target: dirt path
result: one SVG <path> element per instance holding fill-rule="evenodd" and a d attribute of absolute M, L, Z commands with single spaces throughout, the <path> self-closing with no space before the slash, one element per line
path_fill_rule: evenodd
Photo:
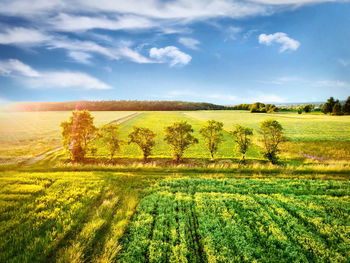
<path fill-rule="evenodd" d="M 136 112 L 136 113 L 131 114 L 119 119 L 115 120 L 109 123 L 119 124 L 118 125 L 130 119 L 135 117 L 140 114 L 141 114 L 140 112 Z"/>
<path fill-rule="evenodd" d="M 63 149 L 63 147 L 61 146 L 59 147 L 58 147 L 49 151 L 35 157 L 31 159 L 24 161 L 23 165 L 30 165 L 35 163 L 44 159 L 49 155 L 55 152 Z M 140 112 L 136 112 L 136 113 L 131 114 L 119 119 L 115 120 L 109 123 L 119 124 L 118 125 L 141 114 Z"/>

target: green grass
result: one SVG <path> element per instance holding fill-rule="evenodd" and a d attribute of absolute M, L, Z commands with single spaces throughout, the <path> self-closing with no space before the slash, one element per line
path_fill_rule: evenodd
<path fill-rule="evenodd" d="M 165 180 L 155 187 L 151 193 L 143 199 L 137 209 L 137 213 L 124 240 L 124 248 L 119 257 L 120 262 L 344 262 L 350 256 L 350 185 L 349 181 L 296 180 L 284 179 L 191 179 Z"/>
<path fill-rule="evenodd" d="M 185 153 L 184 158 L 209 158 L 210 155 L 201 136 L 200 137 L 199 130 L 204 123 L 205 122 L 189 117 L 185 112 L 177 112 L 172 111 L 168 112 L 145 112 L 121 124 L 120 134 L 123 140 L 127 141 L 127 137 L 133 126 L 147 127 L 156 133 L 156 145 L 152 153 L 152 158 L 171 158 L 171 149 L 164 141 L 164 127 L 171 125 L 175 121 L 185 120 L 192 125 L 194 132 L 194 136 L 199 139 L 199 143 L 190 147 Z M 228 133 L 224 131 L 224 137 L 225 141 L 221 144 L 216 158 L 226 158 L 239 157 L 240 155 L 234 152 L 234 144 Z M 129 158 L 142 158 L 142 153 L 136 145 L 124 145 L 121 151 L 118 155 L 118 157 Z M 258 147 L 253 146 L 248 153 L 248 157 L 253 158 L 259 158 L 259 152 Z M 109 153 L 103 147 L 99 147 L 100 149 L 97 155 L 107 157 Z"/>
<path fill-rule="evenodd" d="M 289 142 L 282 145 L 282 158 L 291 159 L 301 160 L 305 162 L 312 162 L 314 159 L 302 156 L 307 155 L 315 156 L 317 160 L 323 160 L 324 163 L 328 160 L 350 160 L 350 116 L 338 116 L 307 114 L 300 115 L 296 113 L 291 113 L 287 112 L 266 114 L 256 113 L 251 113 L 247 111 L 198 111 L 196 112 L 187 112 L 186 115 L 204 121 L 211 119 L 223 122 L 225 130 L 232 130 L 235 124 L 238 124 L 250 127 L 254 129 L 255 136 L 259 136 L 258 131 L 259 123 L 268 118 L 273 118 L 280 122 L 284 128 L 284 132 Z M 259 144 L 255 137 L 254 143 Z"/>
<path fill-rule="evenodd" d="M 62 121 L 67 120 L 71 114 L 71 112 L 30 112 L 8 113 L 0 112 L 0 158 L 4 159 L 18 157 L 32 157 L 58 147 L 61 146 L 61 139 L 60 135 L 61 129 L 59 125 Z M 95 118 L 95 125 L 100 126 L 103 124 L 116 120 L 131 114 L 133 112 L 92 112 L 92 114 Z"/>
<path fill-rule="evenodd" d="M 204 121 L 212 119 L 223 122 L 224 124 L 224 128 L 228 130 L 232 130 L 235 124 L 239 124 L 253 128 L 257 130 L 260 122 L 268 118 L 273 118 L 280 122 L 284 129 L 285 133 L 289 140 L 296 141 L 331 141 L 335 140 L 342 141 L 346 141 L 350 140 L 350 116 L 338 116 L 322 115 L 304 114 L 300 115 L 295 113 L 273 113 L 269 114 L 265 113 L 251 113 L 247 111 L 196 111 L 194 112 L 187 112 L 186 114 L 194 118 Z"/>
<path fill-rule="evenodd" d="M 209 159 L 209 154 L 203 140 L 199 134 L 199 130 L 206 120 L 213 119 L 224 122 L 224 137 L 225 141 L 221 144 L 217 155 L 217 159 L 240 158 L 240 154 L 234 151 L 235 146 L 228 133 L 236 123 L 254 128 L 254 144 L 247 153 L 247 158 L 261 160 L 259 143 L 257 139 L 259 135 L 257 130 L 260 122 L 268 118 L 277 119 L 283 126 L 289 141 L 282 146 L 283 150 L 281 157 L 289 162 L 299 163 L 341 161 L 350 161 L 350 116 L 332 116 L 305 114 L 299 115 L 295 113 L 253 114 L 243 111 L 212 111 L 172 112 L 143 112 L 139 115 L 121 124 L 121 137 L 126 141 L 129 133 L 134 125 L 149 128 L 157 134 L 155 147 L 151 159 L 171 159 L 171 149 L 163 140 L 164 136 L 164 127 L 170 125 L 175 121 L 186 120 L 192 125 L 195 130 L 194 134 L 199 140 L 199 144 L 190 147 L 185 153 L 184 158 Z M 29 113 L 0 113 L 0 157 L 3 161 L 8 159 L 18 161 L 32 157 L 61 146 L 60 130 L 59 123 L 69 118 L 71 112 L 33 112 Z M 93 112 L 96 126 L 127 116 L 133 112 Z M 117 155 L 118 158 L 142 159 L 142 154 L 136 145 L 125 144 Z M 99 142 L 97 157 L 107 159 L 109 155 L 105 146 Z M 302 155 L 315 156 L 317 160 L 307 157 Z"/>

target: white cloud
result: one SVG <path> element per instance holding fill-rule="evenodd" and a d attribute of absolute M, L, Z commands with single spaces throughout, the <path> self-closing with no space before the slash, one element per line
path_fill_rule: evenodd
<path fill-rule="evenodd" d="M 233 26 L 229 26 L 231 27 L 228 27 L 226 31 L 227 37 L 228 38 L 232 40 L 236 40 L 238 36 L 242 31 L 242 28 Z"/>
<path fill-rule="evenodd" d="M 344 2 L 344 0 L 249 0 L 252 2 L 260 3 L 264 4 L 277 5 L 299 5 L 312 4 L 330 2 Z"/>
<path fill-rule="evenodd" d="M 0 74 L 5 75 L 19 74 L 24 76 L 31 77 L 36 77 L 40 76 L 40 74 L 29 66 L 16 59 L 10 59 L 8 60 L 0 61 Z"/>
<path fill-rule="evenodd" d="M 307 4 L 312 4 L 328 2 L 342 2 L 345 0 L 249 0 L 243 1 L 221 0 L 175 0 L 171 1 L 153 0 L 120 0 L 116 1 L 106 0 L 101 0 L 97 1 L 93 0 L 30 0 L 2 0 L 2 4 L 0 13 L 7 15 L 25 16 L 34 20 L 37 16 L 47 16 L 59 13 L 88 13 L 94 15 L 98 13 L 104 13 L 120 15 L 121 14 L 128 14 L 152 19 L 173 20 L 179 20 L 181 24 L 195 20 L 201 20 L 218 17 L 222 17 L 241 18 L 256 15 L 264 15 L 279 10 L 278 6 L 284 5 L 299 6 Z M 104 25 L 106 21 L 95 21 L 101 26 L 100 22 Z M 109 21 L 106 25 L 110 27 Z M 277 8 L 273 8 L 276 4 Z"/>
<path fill-rule="evenodd" d="M 77 51 L 71 51 L 67 54 L 76 61 L 83 64 L 91 64 L 91 62 L 90 60 L 92 56 L 89 53 Z"/>
<path fill-rule="evenodd" d="M 2 32 L 0 32 L 0 44 L 10 44 L 21 45 L 25 44 L 27 45 L 41 43 L 46 41 L 50 39 L 51 38 L 47 35 L 35 29 L 29 29 L 21 27 L 16 27 L 14 28 L 7 28 Z"/>
<path fill-rule="evenodd" d="M 56 39 L 52 41 L 50 41 L 47 45 L 49 49 L 65 49 L 70 51 L 91 52 L 106 56 L 107 57 L 111 59 L 119 59 L 119 57 L 110 49 L 102 46 L 92 41 L 83 41 L 63 38 L 61 39 Z"/>
<path fill-rule="evenodd" d="M 350 87 L 350 83 L 344 81 L 336 80 L 321 80 L 316 82 L 317 86 L 332 87 Z"/>
<path fill-rule="evenodd" d="M 268 46 L 274 43 L 282 44 L 281 45 L 279 52 L 283 52 L 289 50 L 294 51 L 298 49 L 300 45 L 300 42 L 291 38 L 285 33 L 281 32 L 277 32 L 277 33 L 267 35 L 265 34 L 260 34 L 259 37 L 259 42 L 260 44 L 264 44 Z"/>
<path fill-rule="evenodd" d="M 69 2 L 62 0 L 49 0 L 51 1 L 43 0 L 33 0 L 29 1 L 25 0 L 2 0 L 0 12 L 7 15 L 11 15 L 24 16 L 33 17 L 46 14 L 55 10 L 61 10 L 69 6 Z"/>
<path fill-rule="evenodd" d="M 28 86 L 34 88 L 40 88 L 44 89 L 53 88 L 66 88 L 89 89 L 99 89 L 101 90 L 112 89 L 112 87 L 105 83 L 85 73 L 79 72 L 57 72 L 53 71 L 41 72 L 40 73 L 33 69 L 29 66 L 18 60 L 14 59 L 8 59 L 10 60 L 0 61 L 0 73 L 6 76 L 10 76 L 19 75 L 22 81 Z"/>
<path fill-rule="evenodd" d="M 264 6 L 245 2 L 234 2 L 230 0 L 214 0 L 210 1 L 206 0 L 190 0 L 192 1 L 184 0 L 167 1 L 155 0 L 146 0 L 142 1 L 136 0 L 121 0 L 117 1 L 103 0 L 98 1 L 90 0 L 80 0 L 84 7 L 89 9 L 110 12 L 134 14 L 135 15 L 150 17 L 156 19 L 185 19 L 188 21 L 198 20 L 216 17 L 230 17 L 237 18 L 265 13 L 266 9 Z"/>
<path fill-rule="evenodd" d="M 122 57 L 127 58 L 132 61 L 138 63 L 154 63 L 154 61 L 153 61 L 137 52 L 137 51 L 131 49 L 131 48 L 124 46 L 126 47 L 121 47 L 116 50 L 117 54 Z"/>
<path fill-rule="evenodd" d="M 38 78 L 34 78 L 26 79 L 25 82 L 32 88 L 48 89 L 53 88 L 61 88 L 72 89 L 70 88 L 79 89 L 88 89 L 107 90 L 113 88 L 109 85 L 85 73 L 79 72 L 43 72 Z"/>
<path fill-rule="evenodd" d="M 89 53 L 95 53 L 101 55 L 113 60 L 119 60 L 122 58 L 124 58 L 137 63 L 153 63 L 153 61 L 134 50 L 129 47 L 130 43 L 122 42 L 119 43 L 119 46 L 115 47 L 108 47 L 102 46 L 92 41 L 85 41 L 66 39 L 60 39 L 58 40 L 50 41 L 49 45 L 48 43 L 49 48 L 54 49 L 58 48 L 61 49 L 65 49 L 71 52 L 76 52 L 88 54 Z"/>
<path fill-rule="evenodd" d="M 76 16 L 62 13 L 57 16 L 49 21 L 52 27 L 58 30 L 71 32 L 78 31 L 83 31 L 100 28 L 100 29 L 117 30 L 126 30 L 145 29 L 150 28 L 155 26 L 156 24 L 150 20 L 150 19 L 133 15 L 127 15 L 115 17 L 113 20 L 104 16 L 93 17 L 85 16 Z"/>
<path fill-rule="evenodd" d="M 168 46 L 164 48 L 154 48 L 156 47 L 151 48 L 150 53 L 150 57 L 155 59 L 162 63 L 169 62 L 170 66 L 181 65 L 186 65 L 191 61 L 192 57 L 189 55 L 181 51 L 176 47 L 172 46 Z"/>
<path fill-rule="evenodd" d="M 137 63 L 153 63 L 153 61 L 139 53 L 138 51 L 134 50 L 130 47 L 132 43 L 125 41 L 120 41 L 119 44 L 114 47 L 108 46 L 103 46 L 92 41 L 72 39 L 65 37 L 45 34 L 36 29 L 16 28 L 11 29 L 7 28 L 3 33 L 0 33 L 0 44 L 17 45 L 27 45 L 36 44 L 36 46 L 42 46 L 48 49 L 64 49 L 68 51 L 68 56 L 69 56 L 78 62 L 88 64 L 91 57 L 91 53 L 102 55 L 113 60 L 119 60 L 123 58 L 130 60 Z"/>
<path fill-rule="evenodd" d="M 179 44 L 180 43 L 186 47 L 194 50 L 198 50 L 198 46 L 200 43 L 201 42 L 193 38 L 184 37 L 180 37 L 178 40 Z"/>

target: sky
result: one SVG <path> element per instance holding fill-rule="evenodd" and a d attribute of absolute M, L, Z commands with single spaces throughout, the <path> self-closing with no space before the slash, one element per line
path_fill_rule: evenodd
<path fill-rule="evenodd" d="M 0 104 L 21 101 L 125 100 L 177 100 L 209 102 L 226 105 L 257 102 L 275 103 L 316 102 L 324 101 L 331 96 L 343 100 L 350 96 L 350 1 L 342 0 L 149 0 L 0 0 Z"/>

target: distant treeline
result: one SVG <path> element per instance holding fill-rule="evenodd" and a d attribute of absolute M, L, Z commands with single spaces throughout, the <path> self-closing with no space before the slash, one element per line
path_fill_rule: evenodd
<path fill-rule="evenodd" d="M 258 102 L 257 102 L 253 104 L 240 104 L 232 107 L 233 110 L 248 110 L 253 113 L 262 113 L 271 112 L 275 112 L 279 110 L 274 104 L 266 104 Z"/>
<path fill-rule="evenodd" d="M 78 110 L 101 111 L 176 111 L 215 110 L 223 110 L 232 109 L 232 107 L 225 106 L 208 103 L 196 102 L 172 101 L 133 101 L 122 100 L 118 101 L 83 101 L 61 102 L 20 102 L 11 104 L 8 109 L 10 111 L 65 111 Z"/>

